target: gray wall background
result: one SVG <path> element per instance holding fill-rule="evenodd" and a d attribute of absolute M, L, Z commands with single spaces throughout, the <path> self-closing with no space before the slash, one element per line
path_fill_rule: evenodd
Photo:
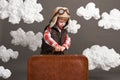
<path fill-rule="evenodd" d="M 32 56 L 33 55 L 39 55 L 40 51 L 40 47 L 37 51 L 34 52 L 28 49 L 28 47 L 16 46 L 15 46 L 12 44 L 11 43 L 12 38 L 9 33 L 12 30 L 16 30 L 20 27 L 27 32 L 28 31 L 32 30 L 33 31 L 36 33 L 40 31 L 41 32 L 43 32 L 44 27 L 47 25 L 48 25 L 49 20 L 51 19 L 54 8 L 60 6 L 64 6 L 69 8 L 71 15 L 71 19 L 74 19 L 78 21 L 81 25 L 81 30 L 80 28 L 77 34 L 70 34 L 70 36 L 72 40 L 72 44 L 68 52 L 70 54 L 82 54 L 82 51 L 87 48 L 91 47 L 93 45 L 97 44 L 102 46 L 104 45 L 110 48 L 114 48 L 116 51 L 116 52 L 120 53 L 120 40 L 119 35 L 120 37 L 120 31 L 115 31 L 111 29 L 107 30 L 105 30 L 102 28 L 98 27 L 98 21 L 97 21 L 94 19 L 89 20 L 87 21 L 82 18 L 83 17 L 78 17 L 76 14 L 76 8 L 77 10 L 80 6 L 84 6 L 85 7 L 87 3 L 91 2 L 91 1 L 95 3 L 96 5 L 100 10 L 100 14 L 104 12 L 108 12 L 114 8 L 116 8 L 120 10 L 120 0 L 38 0 L 39 3 L 41 3 L 43 8 L 44 8 L 42 12 L 41 12 L 44 17 L 44 21 L 41 23 L 34 22 L 33 24 L 27 24 L 22 21 L 18 24 L 16 24 L 14 25 L 8 22 L 8 19 L 2 20 L 0 20 L 0 45 L 4 45 L 8 48 L 12 48 L 15 51 L 19 51 L 19 54 L 18 59 L 14 60 L 12 59 L 5 63 L 0 60 L 0 66 L 4 66 L 6 68 L 10 69 L 12 73 L 11 77 L 6 80 L 27 80 L 27 64 L 28 58 Z M 89 80 L 120 80 L 120 65 L 119 67 L 112 69 L 109 71 L 104 71 L 100 69 L 96 69 L 91 71 L 89 71 Z M 0 78 L 0 80 L 5 80 L 1 78 Z"/>

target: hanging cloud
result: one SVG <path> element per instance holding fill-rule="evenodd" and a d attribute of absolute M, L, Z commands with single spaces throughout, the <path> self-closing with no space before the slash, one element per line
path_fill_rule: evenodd
<path fill-rule="evenodd" d="M 42 42 L 42 38 L 43 36 L 41 32 L 39 32 L 35 35 L 36 34 L 32 31 L 25 32 L 23 29 L 19 28 L 19 29 L 15 31 L 11 31 L 10 34 L 13 38 L 11 42 L 12 42 L 12 44 L 16 45 L 20 45 L 24 47 L 29 46 L 29 49 L 33 51 L 36 51 L 38 46 L 40 49 Z"/>
<path fill-rule="evenodd" d="M 77 9 L 76 14 L 81 17 L 82 15 L 84 18 L 84 19 L 88 20 L 92 18 L 93 16 L 95 20 L 96 18 L 96 20 L 100 18 L 99 8 L 97 8 L 95 7 L 95 3 L 91 2 L 90 2 L 86 5 L 85 9 L 83 6 Z"/>
<path fill-rule="evenodd" d="M 39 22 L 43 21 L 43 16 L 38 12 L 41 12 L 43 8 L 42 7 L 40 3 L 39 4 L 35 3 L 38 1 L 36 0 L 25 0 L 24 5 L 24 13 L 23 11 L 24 15 L 22 16 L 25 23 L 33 23 L 35 21 Z"/>
<path fill-rule="evenodd" d="M 18 24 L 20 22 L 21 18 L 22 15 L 20 14 L 22 14 L 21 11 L 23 7 L 23 0 L 9 0 L 8 4 L 9 2 L 8 6 L 8 10 L 7 8 L 8 12 L 9 17 L 8 15 L 9 18 L 9 22 L 13 23 L 14 24 Z"/>
<path fill-rule="evenodd" d="M 0 3 L 0 18 L 2 19 L 9 18 L 9 22 L 11 22 L 13 24 L 19 24 L 19 23 L 22 18 L 24 22 L 29 24 L 35 22 L 33 21 L 41 22 L 45 19 L 43 17 L 40 13 L 42 10 L 43 9 L 41 4 L 36 2 L 38 1 L 36 0 L 25 0 L 23 3 L 23 0 L 8 0 L 10 1 L 5 0 L 1 0 Z"/>
<path fill-rule="evenodd" d="M 88 58 L 89 64 L 89 70 L 92 70 L 96 68 L 102 68 L 104 70 L 109 71 L 110 68 L 114 68 L 120 65 L 120 55 L 113 49 L 114 48 L 110 49 L 105 46 L 94 45 L 90 48 L 88 48 L 83 51 L 83 55 L 84 55 Z"/>
<path fill-rule="evenodd" d="M 8 13 L 8 1 L 4 0 L 0 0 L 0 18 L 3 19 L 7 18 L 9 16 Z"/>
<path fill-rule="evenodd" d="M 70 20 L 68 25 L 68 29 L 67 29 L 69 33 L 73 33 L 74 34 L 78 32 L 78 28 L 79 30 L 81 26 L 79 23 L 78 25 L 76 20 Z"/>
<path fill-rule="evenodd" d="M 18 55 L 19 55 L 18 51 L 14 51 L 11 49 L 6 49 L 6 47 L 2 45 L 1 47 L 0 45 L 0 60 L 1 58 L 3 62 L 8 62 L 11 56 L 12 59 L 17 59 Z"/>
<path fill-rule="evenodd" d="M 115 30 L 119 30 L 120 28 L 120 11 L 117 9 L 113 9 L 109 12 L 111 13 L 109 14 L 106 12 L 102 13 L 102 19 L 100 21 L 99 19 L 98 26 L 105 28 L 103 29 L 110 29 L 111 28 Z"/>
<path fill-rule="evenodd" d="M 4 69 L 4 67 L 2 66 L 0 66 L 0 77 L 4 78 L 5 79 L 9 78 L 11 75 L 12 74 L 10 70 L 8 69 Z"/>

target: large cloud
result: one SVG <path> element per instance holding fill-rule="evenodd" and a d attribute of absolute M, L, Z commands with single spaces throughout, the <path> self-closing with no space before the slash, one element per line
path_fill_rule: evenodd
<path fill-rule="evenodd" d="M 6 47 L 2 45 L 1 47 L 0 45 L 0 60 L 1 58 L 3 62 L 8 62 L 11 56 L 12 59 L 17 59 L 18 55 L 19 55 L 18 51 L 14 51 L 11 49 L 6 49 Z"/>
<path fill-rule="evenodd" d="M 113 9 L 109 12 L 111 13 L 109 14 L 106 12 L 102 13 L 102 19 L 100 21 L 99 19 L 98 26 L 105 28 L 103 29 L 110 29 L 111 28 L 115 30 L 119 30 L 120 28 L 120 11 L 117 9 Z"/>
<path fill-rule="evenodd" d="M 84 18 L 84 19 L 88 20 L 92 18 L 93 16 L 95 19 L 99 19 L 100 17 L 99 8 L 97 8 L 95 7 L 95 3 L 91 2 L 90 2 L 86 5 L 85 9 L 83 6 L 77 9 L 76 14 L 81 17 L 82 15 Z"/>
<path fill-rule="evenodd" d="M 8 69 L 4 69 L 4 67 L 2 66 L 0 66 L 0 77 L 4 78 L 5 79 L 9 78 L 11 75 L 12 74 L 10 70 Z"/>
<path fill-rule="evenodd" d="M 25 0 L 24 5 L 24 12 L 23 10 L 24 15 L 22 17 L 25 23 L 33 23 L 35 21 L 39 22 L 43 21 L 43 17 L 39 12 L 43 11 L 41 10 L 43 9 L 41 4 L 39 3 L 40 4 L 35 3 L 38 1 L 36 0 Z"/>
<path fill-rule="evenodd" d="M 92 70 L 96 68 L 102 68 L 104 70 L 109 71 L 110 68 L 114 68 L 120 65 L 120 55 L 113 49 L 114 48 L 110 49 L 105 46 L 94 45 L 90 48 L 88 48 L 83 51 L 83 55 L 84 55 L 88 58 L 89 64 L 89 70 Z"/>
<path fill-rule="evenodd" d="M 19 29 L 15 31 L 11 31 L 10 34 L 13 38 L 12 40 L 12 44 L 17 45 L 22 45 L 24 47 L 29 46 L 29 49 L 33 50 L 31 51 L 36 51 L 38 46 L 40 49 L 42 42 L 42 38 L 43 36 L 41 32 L 39 32 L 35 35 L 36 34 L 32 31 L 25 32 L 23 29 L 19 28 Z"/>
<path fill-rule="evenodd" d="M 8 13 L 8 1 L 4 0 L 0 0 L 0 18 L 3 19 L 7 18 L 9 16 Z"/>
<path fill-rule="evenodd" d="M 0 3 L 0 18 L 2 19 L 9 18 L 9 22 L 13 23 L 14 24 L 18 24 L 22 18 L 24 21 L 24 22 L 29 24 L 34 22 L 35 21 L 39 22 L 43 21 L 43 17 L 40 13 L 42 10 L 43 9 L 41 4 L 36 2 L 38 1 L 36 0 L 25 0 L 23 3 L 23 0 L 8 0 L 10 1 L 5 0 L 1 0 Z"/>
<path fill-rule="evenodd" d="M 68 29 L 67 29 L 69 33 L 73 33 L 74 34 L 78 32 L 78 28 L 79 30 L 81 26 L 79 23 L 78 25 L 76 20 L 70 20 L 68 25 Z"/>

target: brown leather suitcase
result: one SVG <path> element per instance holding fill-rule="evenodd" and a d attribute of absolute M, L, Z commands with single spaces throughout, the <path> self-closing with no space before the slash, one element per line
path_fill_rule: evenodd
<path fill-rule="evenodd" d="M 33 56 L 29 58 L 28 63 L 28 80 L 88 80 L 88 61 L 86 57 L 82 55 L 35 55 L 37 56 Z"/>

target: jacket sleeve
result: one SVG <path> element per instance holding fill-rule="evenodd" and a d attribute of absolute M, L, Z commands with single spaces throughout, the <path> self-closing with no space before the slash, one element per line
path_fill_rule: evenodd
<path fill-rule="evenodd" d="M 71 39 L 68 35 L 67 33 L 65 41 L 62 46 L 63 46 L 67 49 L 69 49 L 69 48 L 71 44 Z"/>
<path fill-rule="evenodd" d="M 58 43 L 51 37 L 51 32 L 50 34 L 51 28 L 49 27 L 45 30 L 44 35 L 44 41 L 49 45 L 55 48 L 57 45 L 58 47 Z"/>

